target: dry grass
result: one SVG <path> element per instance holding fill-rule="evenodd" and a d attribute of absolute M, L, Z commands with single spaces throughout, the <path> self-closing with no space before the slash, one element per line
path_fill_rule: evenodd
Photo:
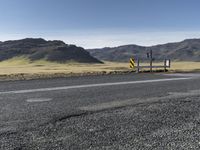
<path fill-rule="evenodd" d="M 128 66 L 130 65 L 126 63 L 117 63 L 105 62 L 105 64 L 88 64 L 68 63 L 62 64 L 58 63 L 50 62 L 43 60 L 31 62 L 31 61 L 24 57 L 17 57 L 19 58 L 14 58 L 6 61 L 0 62 L 0 75 L 19 74 L 33 74 L 38 73 L 36 74 L 45 73 L 70 73 L 79 73 L 96 72 L 100 72 L 104 71 L 108 72 L 113 71 L 122 71 L 129 70 Z"/>
<path fill-rule="evenodd" d="M 12 76 L 21 74 L 25 74 L 30 76 L 39 75 L 48 75 L 48 76 L 56 74 L 75 74 L 94 73 L 98 73 L 102 72 L 107 73 L 114 71 L 130 71 L 129 64 L 130 63 L 121 63 L 109 62 L 105 62 L 105 64 L 88 64 L 68 63 L 62 64 L 50 62 L 43 60 L 31 62 L 30 60 L 24 57 L 17 57 L 6 61 L 0 62 L 0 76 Z M 170 70 L 172 71 L 185 72 L 196 71 L 200 71 L 200 62 L 172 62 L 172 66 Z M 164 63 L 162 63 L 154 63 L 154 65 L 160 65 Z M 144 63 L 140 65 L 149 65 L 148 63 Z"/>
<path fill-rule="evenodd" d="M 172 68 L 170 69 L 177 71 L 187 71 L 185 72 L 190 71 L 200 71 L 200 62 L 176 62 L 172 63 Z"/>

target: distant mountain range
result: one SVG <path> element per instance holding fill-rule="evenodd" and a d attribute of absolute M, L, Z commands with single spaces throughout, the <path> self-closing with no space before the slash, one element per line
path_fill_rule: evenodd
<path fill-rule="evenodd" d="M 200 39 L 188 39 L 181 42 L 163 44 L 161 45 L 152 46 L 148 47 L 135 45 L 128 45 L 110 48 L 108 47 L 100 49 L 90 49 L 86 50 L 89 51 L 92 56 L 95 57 L 100 60 L 107 61 L 125 62 L 129 61 L 130 57 L 139 58 L 144 61 L 147 60 L 147 52 L 149 52 L 149 50 L 153 50 L 153 56 L 155 60 L 162 60 L 166 58 L 167 58 L 178 61 L 200 61 Z"/>
<path fill-rule="evenodd" d="M 43 59 L 50 61 L 63 62 L 68 62 L 70 61 L 82 63 L 101 63 L 101 61 L 97 59 L 90 55 L 87 51 L 80 47 L 78 47 L 74 45 L 68 45 L 61 41 L 47 41 L 43 39 L 40 38 L 36 39 L 30 38 L 25 39 L 10 41 L 0 42 L 0 61 L 6 60 L 15 57 L 23 56 L 28 57 L 31 61 Z"/>
<path fill-rule="evenodd" d="M 33 39 L 35 38 L 28 38 L 26 39 L 1 42 L 0 43 L 0 61 L 10 59 L 14 57 L 24 56 L 28 58 L 33 61 L 42 59 L 50 61 L 54 61 L 62 63 L 63 62 L 68 62 L 91 63 L 103 63 L 100 61 L 106 61 L 127 62 L 132 56 L 136 59 L 139 58 L 142 60 L 147 61 L 147 53 L 149 50 L 153 50 L 153 56 L 155 60 L 159 61 L 167 58 L 178 61 L 200 61 L 200 39 L 188 39 L 181 42 L 171 43 L 153 46 L 148 47 L 135 45 L 128 45 L 111 48 L 107 47 L 108 48 L 96 49 L 88 49 L 87 52 L 84 48 L 78 47 L 74 45 L 70 45 L 66 44 L 62 41 L 54 40 L 56 41 L 47 41 L 43 39 L 39 38 Z"/>

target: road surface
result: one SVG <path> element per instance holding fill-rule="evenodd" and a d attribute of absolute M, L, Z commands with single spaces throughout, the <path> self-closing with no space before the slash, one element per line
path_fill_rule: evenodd
<path fill-rule="evenodd" d="M 98 76 L 76 77 L 40 80 L 20 81 L 0 82 L 0 149 L 4 150 L 37 149 L 58 150 L 65 149 L 127 149 L 200 149 L 200 74 L 130 74 L 128 75 L 114 75 Z"/>

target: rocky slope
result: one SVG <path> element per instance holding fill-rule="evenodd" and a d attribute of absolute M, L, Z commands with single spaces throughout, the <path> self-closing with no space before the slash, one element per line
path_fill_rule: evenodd
<path fill-rule="evenodd" d="M 90 54 L 95 57 L 101 60 L 109 61 L 126 62 L 128 61 L 130 57 L 132 57 L 139 58 L 143 60 L 147 60 L 147 54 L 146 54 L 149 50 L 153 50 L 153 55 L 155 60 L 161 60 L 167 58 L 169 58 L 173 60 L 182 61 L 200 61 L 200 39 L 188 39 L 181 42 L 164 44 L 160 45 L 153 46 L 147 47 L 135 45 L 128 45 L 111 48 L 95 49 L 89 49 Z"/>
<path fill-rule="evenodd" d="M 34 61 L 34 60 L 38 60 L 43 59 L 50 61 L 62 62 L 66 62 L 70 61 L 84 63 L 100 63 L 102 62 L 93 57 L 86 51 L 82 48 L 74 45 L 68 45 L 61 41 L 47 41 L 43 39 L 37 38 L 39 39 L 28 38 L 26 39 L 10 41 L 0 42 L 0 61 L 6 60 L 14 57 L 25 56 Z"/>

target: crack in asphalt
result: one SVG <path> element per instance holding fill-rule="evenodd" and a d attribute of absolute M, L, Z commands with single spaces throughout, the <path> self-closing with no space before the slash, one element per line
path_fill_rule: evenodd
<path fill-rule="evenodd" d="M 175 103 L 177 98 L 179 98 L 179 99 L 178 102 L 183 103 L 189 103 L 192 101 L 189 99 L 180 99 L 180 98 L 184 98 L 189 96 L 190 98 L 196 96 L 200 97 L 200 90 L 191 90 L 193 91 L 181 92 L 174 92 L 168 93 L 168 95 L 160 97 L 156 97 L 140 99 L 131 99 L 120 101 L 115 101 L 93 105 L 83 107 L 79 107 L 78 110 L 74 110 L 77 112 L 71 114 L 65 115 L 56 116 L 51 120 L 42 125 L 36 126 L 32 130 L 33 134 L 40 136 L 42 132 L 42 136 L 52 136 L 48 134 L 51 132 L 57 132 L 53 130 L 54 126 L 61 125 L 59 124 L 61 121 L 61 124 L 71 119 L 79 119 L 79 117 L 86 117 L 89 115 L 93 115 L 99 113 L 109 113 L 113 111 L 117 110 L 121 108 L 128 109 L 135 106 L 139 106 L 155 104 L 166 104 L 170 102 L 172 99 Z M 152 133 L 154 137 L 160 136 L 160 135 L 164 137 L 167 133 L 167 135 L 175 132 L 179 132 L 179 129 L 182 129 L 187 130 L 188 128 L 184 126 L 179 128 L 178 128 L 173 131 L 173 129 L 164 128 L 164 130 L 156 130 Z M 11 133 L 7 132 L 7 134 L 3 134 L 7 136 L 12 136 L 12 134 L 16 134 L 13 137 L 16 136 L 19 138 L 23 136 L 27 136 L 30 132 L 30 128 L 26 129 L 20 130 L 15 133 Z M 101 132 L 105 130 L 104 128 L 96 130 L 97 129 L 89 129 L 88 132 L 93 132 L 92 134 L 94 134 L 94 132 Z M 15 148 L 19 149 L 23 149 L 24 148 L 23 144 L 19 143 L 21 144 L 15 146 Z M 107 129 L 112 130 L 112 126 L 107 126 L 106 129 Z M 27 142 L 27 146 L 31 143 Z M 42 142 L 45 144 L 46 140 Z M 41 142 L 41 139 L 37 140 Z M 51 140 L 48 141 L 51 142 Z"/>
<path fill-rule="evenodd" d="M 98 104 L 94 105 L 85 106 L 81 107 L 79 107 L 80 110 L 87 111 L 94 111 L 107 110 L 113 108 L 123 107 L 128 106 L 139 104 L 145 103 L 159 101 L 163 101 L 161 100 L 165 99 L 180 98 L 190 96 L 199 96 L 200 94 L 200 90 L 190 90 L 192 91 L 184 92 L 169 92 L 168 95 L 159 97 L 154 97 L 150 98 L 142 99 L 137 98 L 131 99 L 120 101 L 115 101 L 103 103 Z"/>
<path fill-rule="evenodd" d="M 56 124 L 57 122 L 61 122 L 72 118 L 81 117 L 107 111 L 111 111 L 127 107 L 130 107 L 144 104 L 163 103 L 167 103 L 166 100 L 166 99 L 170 100 L 169 99 L 183 98 L 189 96 L 200 96 L 200 90 L 194 90 L 183 93 L 179 92 L 169 93 L 169 95 L 160 97 L 147 98 L 142 100 L 140 99 L 130 99 L 122 101 L 114 101 L 106 103 L 102 103 L 100 104 L 89 106 L 79 107 L 79 112 L 60 117 L 58 116 L 53 119 L 49 122 L 46 124 Z M 180 102 L 186 103 L 191 101 L 189 100 L 184 100 Z"/>

